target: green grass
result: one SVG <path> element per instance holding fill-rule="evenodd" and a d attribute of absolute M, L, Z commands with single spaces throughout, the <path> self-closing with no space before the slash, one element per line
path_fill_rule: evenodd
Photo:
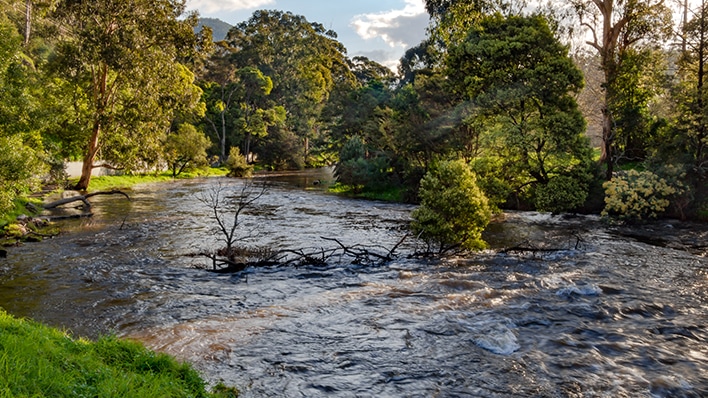
<path fill-rule="evenodd" d="M 207 391 L 205 382 L 191 366 L 177 361 L 168 355 L 152 352 L 138 343 L 106 336 L 94 342 L 81 339 L 74 339 L 60 331 L 35 322 L 16 319 L 0 309 L 0 397 L 213 397 L 237 397 L 237 390 L 219 385 L 214 392 Z"/>
<path fill-rule="evenodd" d="M 355 187 L 338 183 L 336 183 L 330 187 L 329 186 L 328 192 L 344 196 L 364 199 L 385 201 L 392 202 L 402 202 L 404 195 L 404 188 L 398 187 L 391 187 L 386 190 L 377 191 L 369 190 L 361 190 L 361 187 Z"/>
<path fill-rule="evenodd" d="M 200 177 L 219 176 L 224 176 L 229 172 L 224 168 L 210 168 L 182 173 L 173 179 L 171 172 L 165 172 L 158 174 L 113 175 L 109 176 L 93 177 L 90 182 L 89 187 L 90 192 L 129 188 L 139 184 L 173 181 L 175 179 L 187 179 Z"/>

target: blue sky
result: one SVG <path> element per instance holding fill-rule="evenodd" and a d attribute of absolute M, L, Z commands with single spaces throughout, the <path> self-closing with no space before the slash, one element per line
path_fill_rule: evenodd
<path fill-rule="evenodd" d="M 423 0 L 238 0 L 186 0 L 189 10 L 198 10 L 201 16 L 218 18 L 232 25 L 249 19 L 254 11 L 260 9 L 282 10 L 305 16 L 308 21 L 321 23 L 327 28 L 336 31 L 339 39 L 346 47 L 350 57 L 362 55 L 390 67 L 395 70 L 398 61 L 407 49 L 420 43 L 424 38 L 428 20 Z"/>

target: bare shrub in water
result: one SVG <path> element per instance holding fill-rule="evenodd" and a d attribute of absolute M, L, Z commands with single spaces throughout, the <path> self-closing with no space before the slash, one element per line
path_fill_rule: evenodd
<path fill-rule="evenodd" d="M 212 259 L 214 270 L 219 266 L 236 267 L 242 265 L 240 259 L 244 253 L 244 248 L 236 245 L 254 236 L 254 231 L 244 231 L 241 217 L 244 211 L 255 203 L 266 191 L 266 185 L 257 186 L 250 180 L 246 180 L 240 190 L 235 192 L 220 184 L 201 194 L 198 198 L 201 202 L 208 206 L 212 213 L 212 217 L 216 224 L 215 229 L 224 245 L 214 253 L 200 253 Z"/>

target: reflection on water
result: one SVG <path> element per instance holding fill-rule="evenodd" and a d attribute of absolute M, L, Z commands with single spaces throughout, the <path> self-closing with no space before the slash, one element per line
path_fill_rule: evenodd
<path fill-rule="evenodd" d="M 67 232 L 54 240 L 13 249 L 0 265 L 0 302 L 10 313 L 31 317 L 90 336 L 113 331 L 192 362 L 213 382 L 220 380 L 239 386 L 247 397 L 274 396 L 317 396 L 642 397 L 708 397 L 708 331 L 708 263 L 705 258 L 616 236 L 591 217 L 564 221 L 531 213 L 509 214 L 507 223 L 492 235 L 501 246 L 540 242 L 563 251 L 505 254 L 483 253 L 470 259 L 430 262 L 403 258 L 386 266 L 368 267 L 344 264 L 326 266 L 256 269 L 233 275 L 216 275 L 193 268 L 202 260 L 183 256 L 200 248 L 218 246 L 209 213 L 195 195 L 219 182 L 238 189 L 240 181 L 221 179 L 176 182 L 135 189 L 130 202 L 118 197 L 96 198 L 96 218 L 66 223 Z M 280 176 L 270 176 L 274 184 L 244 220 L 255 236 L 250 243 L 280 248 L 330 247 L 321 237 L 335 237 L 348 244 L 376 244 L 391 248 L 405 233 L 411 206 L 339 198 L 318 192 L 312 182 L 284 183 Z M 582 248 L 575 249 L 576 235 L 583 236 Z M 415 241 L 401 250 L 410 254 Z"/>

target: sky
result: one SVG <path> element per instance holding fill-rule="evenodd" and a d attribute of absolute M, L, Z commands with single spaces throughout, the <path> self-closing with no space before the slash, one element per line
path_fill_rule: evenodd
<path fill-rule="evenodd" d="M 248 20 L 255 10 L 263 9 L 287 11 L 304 16 L 308 21 L 320 23 L 338 34 L 338 39 L 347 49 L 349 57 L 363 56 L 396 70 L 399 60 L 408 48 L 418 45 L 425 37 L 425 31 L 428 24 L 428 14 L 424 11 L 424 0 L 236 0 L 187 0 L 188 10 L 197 10 L 202 17 L 218 18 L 232 25 Z"/>

